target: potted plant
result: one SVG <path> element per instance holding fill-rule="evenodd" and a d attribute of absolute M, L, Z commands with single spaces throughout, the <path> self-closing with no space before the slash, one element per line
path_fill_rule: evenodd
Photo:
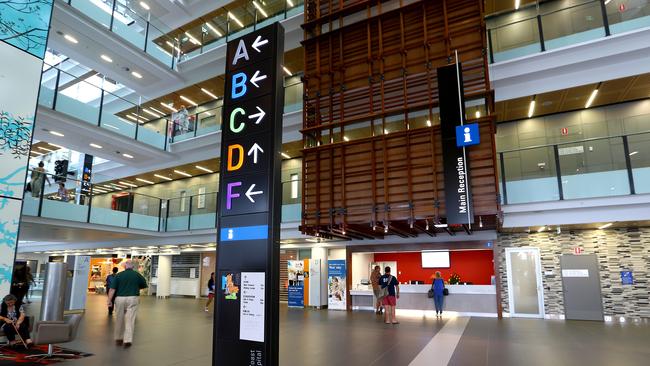
<path fill-rule="evenodd" d="M 460 283 L 460 277 L 457 273 L 453 273 L 450 277 L 448 283 L 451 285 L 456 285 Z"/>

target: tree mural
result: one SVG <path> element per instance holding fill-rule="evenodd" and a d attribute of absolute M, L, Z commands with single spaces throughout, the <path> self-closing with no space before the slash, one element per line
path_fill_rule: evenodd
<path fill-rule="evenodd" d="M 52 0 L 0 0 L 0 39 L 36 56 L 42 59 L 45 52 L 47 40 L 49 22 L 52 9 Z"/>

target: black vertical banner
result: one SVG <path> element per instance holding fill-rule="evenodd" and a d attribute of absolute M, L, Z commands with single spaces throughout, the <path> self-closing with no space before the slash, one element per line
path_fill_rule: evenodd
<path fill-rule="evenodd" d="M 217 248 L 216 289 L 216 305 L 214 331 L 213 364 L 221 366 L 279 366 L 279 252 L 281 204 L 280 159 L 284 97 L 282 65 L 284 46 L 284 30 L 278 22 L 227 43 L 227 48 L 221 155 Z"/>
<path fill-rule="evenodd" d="M 456 143 L 456 127 L 464 123 L 465 110 L 463 90 L 462 69 L 461 64 L 451 64 L 437 69 L 438 87 L 443 159 L 445 203 L 447 224 L 473 224 L 473 208 L 470 187 L 469 166 L 469 159 L 465 147 L 458 147 Z"/>
<path fill-rule="evenodd" d="M 84 154 L 84 161 L 82 169 L 81 184 L 81 188 L 80 190 L 82 194 L 89 194 L 91 189 L 92 169 L 94 156 L 89 154 Z"/>

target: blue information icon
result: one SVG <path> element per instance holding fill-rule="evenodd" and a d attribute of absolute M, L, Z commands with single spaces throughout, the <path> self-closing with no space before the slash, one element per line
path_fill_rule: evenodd
<path fill-rule="evenodd" d="M 480 143 L 479 127 L 478 122 L 473 124 L 467 124 L 459 126 L 456 126 L 456 143 L 458 147 L 464 147 L 469 146 L 476 145 Z"/>

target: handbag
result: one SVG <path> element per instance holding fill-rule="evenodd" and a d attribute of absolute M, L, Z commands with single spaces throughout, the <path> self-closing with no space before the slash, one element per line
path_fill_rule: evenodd
<path fill-rule="evenodd" d="M 445 287 L 443 290 L 443 296 L 447 296 L 449 295 L 449 291 L 448 288 Z"/>
<path fill-rule="evenodd" d="M 433 298 L 434 296 L 434 290 L 432 289 L 430 289 L 427 294 L 428 299 L 429 298 Z"/>

